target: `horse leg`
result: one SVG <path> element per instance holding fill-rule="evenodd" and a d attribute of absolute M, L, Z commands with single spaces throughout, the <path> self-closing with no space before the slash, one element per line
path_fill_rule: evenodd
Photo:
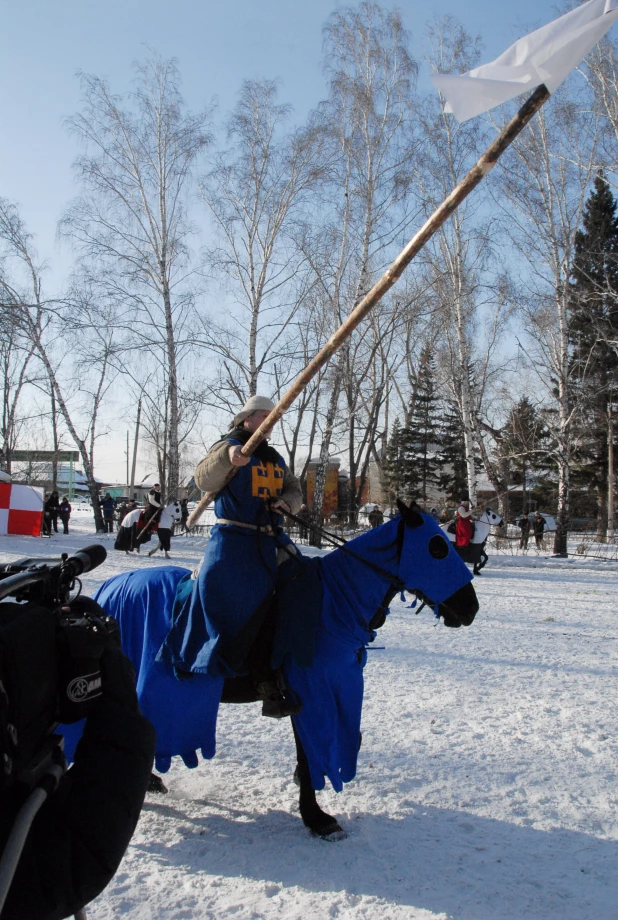
<path fill-rule="evenodd" d="M 299 808 L 304 825 L 314 834 L 327 841 L 334 841 L 344 839 L 348 836 L 336 819 L 323 811 L 317 803 L 316 794 L 312 784 L 307 758 L 295 727 L 293 726 L 297 755 L 297 766 L 293 778 L 300 788 L 299 797 Z"/>

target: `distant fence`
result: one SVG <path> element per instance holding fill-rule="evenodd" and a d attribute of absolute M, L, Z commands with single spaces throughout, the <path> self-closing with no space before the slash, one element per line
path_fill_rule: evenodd
<path fill-rule="evenodd" d="M 590 528 L 580 530 L 568 531 L 567 552 L 569 556 L 618 562 L 618 533 L 616 533 L 605 542 L 599 542 L 596 533 Z M 552 554 L 555 534 L 552 530 L 544 533 L 540 548 L 537 548 L 534 535 L 530 533 L 527 549 L 520 548 L 521 535 L 510 533 L 506 536 L 498 536 L 494 533 L 490 534 L 486 546 L 488 554 L 517 556 L 530 555 L 535 553 Z"/>

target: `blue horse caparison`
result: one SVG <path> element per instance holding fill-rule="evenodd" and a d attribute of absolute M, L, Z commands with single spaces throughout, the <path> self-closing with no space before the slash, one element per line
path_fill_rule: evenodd
<path fill-rule="evenodd" d="M 360 734 L 366 647 L 375 635 L 369 625 L 396 578 L 410 591 L 430 600 L 447 625 L 470 624 L 478 608 L 469 570 L 450 546 L 431 517 L 400 506 L 405 513 L 321 558 L 302 557 L 302 564 L 320 579 L 324 597 L 310 636 L 312 664 L 308 666 L 307 647 L 278 646 L 287 685 L 302 700 L 303 709 L 293 720 L 295 731 L 305 753 L 313 789 L 322 789 L 326 776 L 337 791 L 355 776 Z M 95 597 L 99 604 L 119 622 L 123 647 L 136 669 L 138 698 L 144 715 L 154 723 L 157 733 L 156 768 L 166 773 L 174 756 L 179 754 L 188 767 L 198 766 L 198 749 L 206 759 L 215 755 L 217 713 L 224 685 L 223 679 L 195 673 L 189 680 L 178 680 L 171 666 L 155 660 L 170 627 L 174 597 L 179 581 L 187 575 L 187 569 L 168 566 L 119 575 L 105 582 Z M 293 609 L 286 614 L 288 631 L 294 616 Z M 354 556 L 365 558 L 373 568 Z"/>

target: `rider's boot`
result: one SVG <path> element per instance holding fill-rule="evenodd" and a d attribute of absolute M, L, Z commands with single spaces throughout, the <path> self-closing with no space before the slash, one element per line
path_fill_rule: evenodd
<path fill-rule="evenodd" d="M 259 681 L 256 685 L 256 691 L 259 698 L 263 701 L 262 710 L 262 715 L 267 717 L 276 718 L 283 718 L 289 716 L 298 714 L 302 709 L 302 703 L 295 701 L 287 694 L 281 688 L 277 679 Z"/>

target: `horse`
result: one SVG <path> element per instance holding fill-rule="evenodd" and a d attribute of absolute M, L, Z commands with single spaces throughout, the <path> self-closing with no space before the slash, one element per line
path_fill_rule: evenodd
<path fill-rule="evenodd" d="M 396 594 L 406 591 L 430 606 L 448 627 L 470 626 L 479 608 L 470 573 L 431 517 L 401 503 L 399 515 L 322 557 L 304 557 L 292 550 L 280 568 L 275 600 L 276 626 L 271 665 L 281 669 L 287 689 L 303 703 L 300 713 L 292 717 L 297 756 L 295 779 L 300 787 L 299 806 L 303 822 L 315 835 L 330 841 L 347 836 L 337 820 L 320 808 L 315 795 L 328 778 L 336 792 L 354 778 L 361 737 L 360 727 L 363 691 L 363 673 L 368 647 L 387 618 L 389 604 Z M 156 658 L 172 624 L 176 591 L 192 577 L 185 568 L 166 566 L 118 575 L 103 583 L 94 600 L 118 621 L 123 648 L 136 670 L 138 696 L 143 714 L 153 722 L 157 733 L 156 770 L 166 773 L 174 756 L 179 754 L 187 767 L 197 767 L 199 749 L 206 760 L 215 756 L 215 730 L 219 703 L 241 703 L 258 701 L 249 677 L 223 678 L 200 673 L 184 674 Z"/>
<path fill-rule="evenodd" d="M 173 530 L 174 524 L 182 520 L 182 508 L 180 502 L 172 501 L 162 508 L 155 522 L 150 525 L 145 517 L 145 512 L 143 508 L 137 508 L 127 513 L 121 522 L 114 546 L 115 549 L 123 551 L 127 554 L 135 549 L 139 552 L 141 544 L 149 541 L 152 534 L 158 534 L 159 530 Z M 167 559 L 170 547 L 167 533 L 165 533 L 163 542 L 159 536 L 158 545 L 147 554 L 151 555 L 159 549 L 163 549 Z"/>
<path fill-rule="evenodd" d="M 473 565 L 473 575 L 478 575 L 487 562 L 489 558 L 484 548 L 492 526 L 501 526 L 504 522 L 502 518 L 491 509 L 486 509 L 479 517 L 474 519 L 474 532 L 471 542 L 466 546 L 455 546 L 455 550 L 466 563 Z M 455 529 L 454 522 L 441 525 L 441 529 L 445 534 L 451 543 L 455 544 Z"/>

